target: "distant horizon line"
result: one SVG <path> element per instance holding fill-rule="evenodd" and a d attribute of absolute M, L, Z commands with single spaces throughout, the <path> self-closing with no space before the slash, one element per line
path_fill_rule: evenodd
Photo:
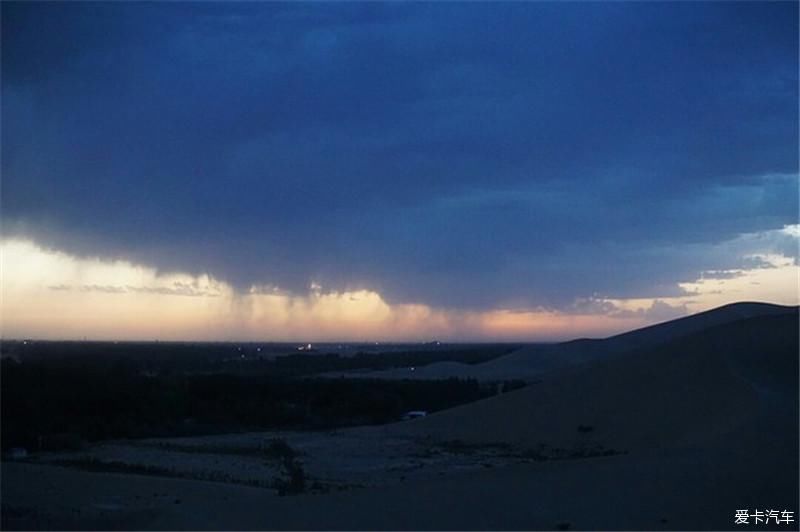
<path fill-rule="evenodd" d="M 489 339 L 471 340 L 349 340 L 311 340 L 307 339 L 299 340 L 243 340 L 229 339 L 221 340 L 155 339 L 123 339 L 57 338 L 23 337 L 4 338 L 0 335 L 0 343 L 7 342 L 34 342 L 105 343 L 152 344 L 159 343 L 182 344 L 240 344 L 285 345 L 300 346 L 313 344 L 330 345 L 334 344 L 345 345 L 433 345 L 475 345 L 556 344 L 581 340 L 604 339 L 670 322 L 716 311 L 728 307 L 743 305 L 764 305 L 789 309 L 800 309 L 800 304 L 784 304 L 765 301 L 744 300 L 720 305 L 712 308 L 638 327 L 601 337 L 579 336 L 572 336 L 559 339 L 539 340 L 522 339 L 516 340 L 493 340 Z"/>
<path fill-rule="evenodd" d="M 300 340 L 296 341 L 274 340 L 166 340 L 155 339 L 149 340 L 135 339 L 73 339 L 62 338 L 54 339 L 29 337 L 19 338 L 0 338 L 0 342 L 32 342 L 53 343 L 60 342 L 83 343 L 132 343 L 147 344 L 160 343 L 183 344 L 239 344 L 282 345 L 301 346 L 310 344 L 329 345 L 401 345 L 483 345 L 516 344 L 545 344 L 558 343 L 571 340 L 521 340 L 517 341 L 505 340 L 451 340 L 417 341 L 413 340 L 405 341 L 358 341 L 354 340 L 338 341 L 316 341 Z"/>

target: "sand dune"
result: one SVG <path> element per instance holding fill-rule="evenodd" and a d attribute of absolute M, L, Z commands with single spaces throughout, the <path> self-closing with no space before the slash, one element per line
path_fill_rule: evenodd
<path fill-rule="evenodd" d="M 651 347 L 667 341 L 670 341 L 717 326 L 750 318 L 796 313 L 798 307 L 787 306 L 756 302 L 740 302 L 722 306 L 717 308 L 617 335 L 604 340 L 614 350 L 628 350 Z"/>
<path fill-rule="evenodd" d="M 581 339 L 550 345 L 540 345 L 522 348 L 512 353 L 481 364 L 470 365 L 453 362 L 441 362 L 422 367 L 393 369 L 380 371 L 336 374 L 349 376 L 388 379 L 417 379 L 472 378 L 484 381 L 520 379 L 534 381 L 551 372 L 588 363 L 637 350 L 648 349 L 712 327 L 753 317 L 792 314 L 798 308 L 764 303 L 743 302 L 723 306 L 718 308 L 603 339 Z"/>
<path fill-rule="evenodd" d="M 664 447 L 676 442 L 691 442 L 703 437 L 730 432 L 756 415 L 768 403 L 797 404 L 791 393 L 797 393 L 797 314 L 796 310 L 789 313 L 754 318 L 718 326 L 673 341 L 647 352 L 638 351 L 567 371 L 517 391 L 460 407 L 401 425 L 394 429 L 440 438 L 473 441 L 510 441 L 526 445 L 546 444 L 573 446 L 597 442 L 616 449 L 629 450 L 644 447 Z M 585 433 L 577 431 L 580 425 L 593 428 Z"/>

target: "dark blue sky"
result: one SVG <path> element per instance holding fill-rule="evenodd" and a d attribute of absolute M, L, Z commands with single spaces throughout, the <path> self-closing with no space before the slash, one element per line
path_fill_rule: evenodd
<path fill-rule="evenodd" d="M 678 282 L 696 279 L 702 271 L 743 267 L 744 253 L 778 251 L 796 255 L 796 243 L 771 241 L 724 246 L 741 234 L 768 231 L 798 222 L 798 6 L 796 2 L 568 3 L 22 3 L 2 2 L 2 217 L 4 237 L 24 237 L 74 254 L 124 258 L 170 270 L 212 274 L 242 289 L 258 283 L 304 292 L 313 280 L 330 289 L 369 287 L 394 302 L 420 302 L 451 308 L 533 307 L 564 309 L 580 297 L 674 296 Z"/>

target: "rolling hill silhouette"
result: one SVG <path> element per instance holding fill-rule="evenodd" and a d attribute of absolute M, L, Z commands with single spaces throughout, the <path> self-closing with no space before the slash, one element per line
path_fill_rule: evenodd
<path fill-rule="evenodd" d="M 417 368 L 412 372 L 405 368 L 367 373 L 360 376 L 386 378 L 436 379 L 454 377 L 490 380 L 522 379 L 535 381 L 548 373 L 623 355 L 633 351 L 651 348 L 713 327 L 736 322 L 750 318 L 797 314 L 797 307 L 751 302 L 742 302 L 727 305 L 685 317 L 661 323 L 603 339 L 579 339 L 556 344 L 524 347 L 509 354 L 481 364 L 469 365 L 452 362 L 443 362 Z"/>
<path fill-rule="evenodd" d="M 667 442 L 686 441 L 733 429 L 734 425 L 765 411 L 796 412 L 798 389 L 798 309 L 790 308 L 784 311 L 718 324 L 648 347 L 641 347 L 544 375 L 539 382 L 517 391 L 449 410 L 408 425 L 416 430 L 430 430 L 440 438 L 476 441 L 516 441 L 524 444 L 575 445 L 592 441 L 608 447 L 630 449 L 642 446 L 664 446 Z M 595 427 L 590 436 L 578 433 L 578 425 Z"/>

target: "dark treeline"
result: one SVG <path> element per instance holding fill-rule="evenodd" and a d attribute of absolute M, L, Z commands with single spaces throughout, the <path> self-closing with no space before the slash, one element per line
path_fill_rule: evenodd
<path fill-rule="evenodd" d="M 107 439 L 189 435 L 271 429 L 321 429 L 396 421 L 409 410 L 436 411 L 483 398 L 497 392 L 497 385 L 480 385 L 477 381 L 452 379 L 436 381 L 300 378 L 276 374 L 202 373 L 143 372 L 119 361 L 109 366 L 106 360 L 94 358 L 95 364 L 46 364 L 5 358 L 2 362 L 2 391 L 1 415 L 3 448 L 25 447 L 33 451 L 79 447 L 83 442 Z M 522 382 L 508 382 L 501 386 L 507 390 L 521 386 Z M 302 372 L 295 368 L 287 374 Z M 306 359 L 327 357 L 300 357 Z"/>
<path fill-rule="evenodd" d="M 513 351 L 518 345 L 504 344 L 475 345 L 467 344 L 444 344 L 437 346 L 396 347 L 380 352 L 361 350 L 352 353 L 298 352 L 294 344 L 131 342 L 93 342 L 3 341 L 0 345 L 3 357 L 10 357 L 22 362 L 32 362 L 52 368 L 101 367 L 108 371 L 123 368 L 127 371 L 138 371 L 163 375 L 192 372 L 258 374 L 280 376 L 302 376 L 334 371 L 377 370 L 399 367 L 421 366 L 441 361 L 452 361 L 470 364 L 482 363 Z"/>

